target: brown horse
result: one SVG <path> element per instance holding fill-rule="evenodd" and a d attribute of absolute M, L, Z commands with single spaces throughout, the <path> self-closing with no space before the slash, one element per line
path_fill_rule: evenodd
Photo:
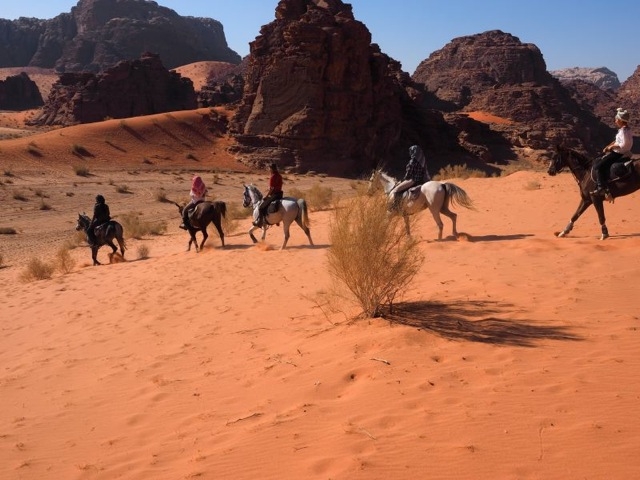
<path fill-rule="evenodd" d="M 224 236 L 221 223 L 222 219 L 226 214 L 226 204 L 222 201 L 216 201 L 210 202 L 206 201 L 197 204 L 189 214 L 188 230 L 190 237 L 187 250 L 189 251 L 193 242 L 196 248 L 196 252 L 201 251 L 208 237 L 207 226 L 212 222 L 217 230 L 221 239 L 222 247 L 225 247 Z M 199 248 L 196 238 L 196 232 L 202 232 L 203 238 Z M 181 217 L 186 206 L 173 202 L 178 208 Z"/>
<path fill-rule="evenodd" d="M 123 258 L 126 245 L 123 234 L 123 228 L 117 221 L 111 220 L 103 225 L 95 228 L 95 237 L 96 243 L 91 243 L 89 235 L 89 231 L 91 220 L 86 214 L 79 214 L 76 226 L 77 231 L 83 230 L 87 236 L 87 241 L 91 248 L 93 264 L 95 266 L 101 264 L 97 259 L 97 254 L 100 247 L 104 245 L 109 245 L 112 249 L 112 253 L 108 254 L 111 263 L 114 254 L 118 250 L 113 241 L 115 239 L 119 245 L 121 254 Z"/>
<path fill-rule="evenodd" d="M 601 240 L 607 239 L 609 235 L 606 223 L 603 204 L 605 199 L 603 194 L 591 194 L 596 185 L 593 172 L 593 162 L 583 155 L 569 148 L 562 146 L 556 146 L 556 154 L 548 169 L 548 174 L 552 176 L 559 172 L 566 167 L 570 170 L 577 182 L 580 190 L 581 200 L 578 207 L 565 228 L 556 236 L 564 238 L 573 228 L 574 224 L 586 209 L 593 204 L 596 210 L 601 227 Z M 612 196 L 611 200 L 613 203 L 613 198 L 628 195 L 640 189 L 640 164 L 630 159 L 623 159 L 623 162 L 612 164 L 608 188 Z"/>

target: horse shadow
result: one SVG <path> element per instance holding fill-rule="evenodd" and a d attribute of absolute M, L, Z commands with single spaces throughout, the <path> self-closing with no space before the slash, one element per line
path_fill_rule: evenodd
<path fill-rule="evenodd" d="M 393 305 L 393 311 L 382 316 L 392 324 L 404 325 L 431 332 L 445 339 L 523 347 L 534 347 L 538 341 L 545 340 L 570 341 L 578 341 L 584 338 L 570 332 L 568 327 L 539 325 L 520 321 L 498 318 L 497 315 L 508 314 L 512 309 L 512 305 L 486 301 L 476 301 L 458 302 L 454 305 L 438 302 L 418 301 L 414 302 L 401 302 Z M 470 317 L 479 318 L 473 321 Z"/>
<path fill-rule="evenodd" d="M 520 240 L 524 239 L 528 237 L 533 237 L 535 234 L 521 234 L 499 235 L 494 234 L 477 236 L 464 233 L 460 232 L 457 237 L 462 237 L 470 242 L 482 242 L 503 241 Z M 450 237 L 451 240 L 459 240 L 459 238 L 454 237 Z"/>

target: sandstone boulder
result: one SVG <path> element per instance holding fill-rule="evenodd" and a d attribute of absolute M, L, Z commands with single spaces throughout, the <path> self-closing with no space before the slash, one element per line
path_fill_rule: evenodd
<path fill-rule="evenodd" d="M 41 94 L 35 82 L 31 80 L 27 74 L 23 72 L 18 75 L 7 77 L 4 81 L 0 80 L 0 110 L 23 110 L 37 108 L 44 104 Z"/>

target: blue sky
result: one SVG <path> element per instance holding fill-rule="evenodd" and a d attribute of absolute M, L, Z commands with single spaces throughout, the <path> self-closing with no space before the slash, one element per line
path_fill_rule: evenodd
<path fill-rule="evenodd" d="M 607 67 L 617 74 L 621 82 L 627 79 L 640 64 L 640 39 L 637 25 L 640 18 L 640 0 L 532 0 L 351 0 L 355 17 L 366 25 L 371 33 L 373 42 L 379 44 L 382 51 L 402 63 L 403 69 L 412 75 L 419 63 L 457 37 L 498 29 L 518 37 L 522 42 L 535 44 L 543 54 L 548 70 L 572 67 Z M 175 10 L 178 14 L 213 18 L 222 22 L 229 46 L 243 57 L 249 53 L 248 43 L 258 35 L 261 26 L 274 20 L 277 0 L 156 0 L 158 4 Z M 71 10 L 78 0 L 28 0 L 23 2 L 8 0 L 2 0 L 0 4 L 0 18 L 13 19 L 23 16 L 47 19 Z"/>

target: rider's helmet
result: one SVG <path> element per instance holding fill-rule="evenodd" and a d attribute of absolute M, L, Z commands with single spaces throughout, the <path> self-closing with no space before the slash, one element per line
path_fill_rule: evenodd
<path fill-rule="evenodd" d="M 100 194 L 99 193 L 96 197 L 96 203 L 103 204 L 105 203 L 105 198 Z"/>

